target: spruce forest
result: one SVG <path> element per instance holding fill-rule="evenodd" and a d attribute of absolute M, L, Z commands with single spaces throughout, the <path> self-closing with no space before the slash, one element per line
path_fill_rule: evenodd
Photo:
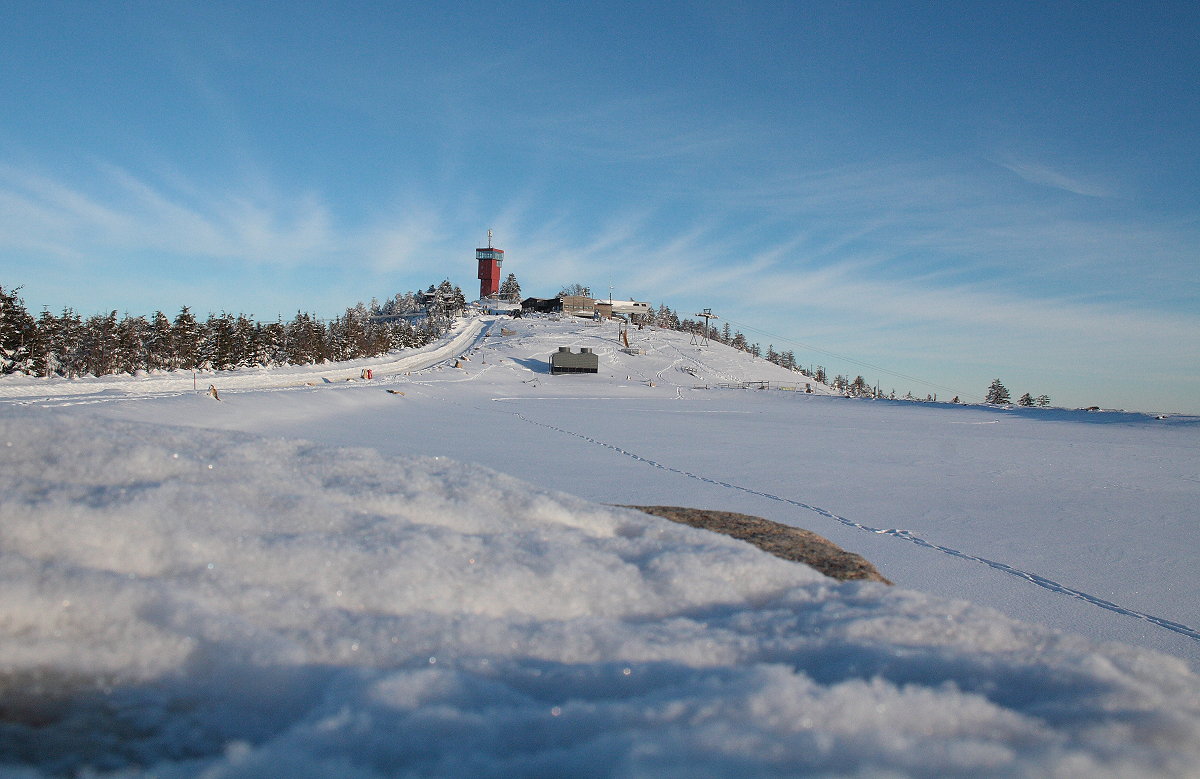
<path fill-rule="evenodd" d="M 69 308 L 57 315 L 45 310 L 36 319 L 26 309 L 17 291 L 0 288 L 0 374 L 21 373 L 40 376 L 81 377 L 160 370 L 228 370 L 240 367 L 315 364 L 377 356 L 393 350 L 423 346 L 442 337 L 467 304 L 461 290 L 446 281 L 425 291 L 399 294 L 383 303 L 358 304 L 329 321 L 300 311 L 289 321 L 257 322 L 247 314 L 211 313 L 199 320 L 186 305 L 172 319 L 159 310 L 150 316 L 118 315 L 116 311 L 84 317 Z"/>

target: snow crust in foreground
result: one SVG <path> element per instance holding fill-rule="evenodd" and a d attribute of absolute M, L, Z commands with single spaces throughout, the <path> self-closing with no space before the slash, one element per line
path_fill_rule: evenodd
<path fill-rule="evenodd" d="M 1200 679 L 1175 658 L 1114 644 L 1100 646 L 971 605 L 875 584 L 839 583 L 730 539 L 538 488 L 478 466 L 228 433 L 25 411 L 0 418 L 0 771 L 11 775 L 80 772 L 177 776 L 607 775 L 952 774 L 1088 775 L 1189 775 L 1200 762 Z"/>

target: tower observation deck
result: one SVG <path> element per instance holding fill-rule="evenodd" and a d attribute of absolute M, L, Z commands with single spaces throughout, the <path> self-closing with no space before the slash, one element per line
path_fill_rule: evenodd
<path fill-rule="evenodd" d="M 501 267 L 504 257 L 504 250 L 492 247 L 492 230 L 488 230 L 488 246 L 484 248 L 477 248 L 476 255 L 478 266 L 478 277 L 480 281 L 480 300 L 497 294 L 500 286 Z"/>

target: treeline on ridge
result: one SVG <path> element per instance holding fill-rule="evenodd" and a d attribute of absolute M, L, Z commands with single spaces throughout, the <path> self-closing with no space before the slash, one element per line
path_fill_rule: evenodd
<path fill-rule="evenodd" d="M 202 321 L 185 305 L 172 320 L 159 310 L 150 316 L 118 316 L 116 311 L 85 317 L 69 308 L 57 315 L 45 310 L 36 319 L 25 308 L 17 289 L 0 288 L 0 374 L 22 373 L 40 376 L 80 377 L 159 370 L 228 370 L 240 367 L 315 364 L 377 356 L 392 350 L 423 346 L 443 336 L 466 305 L 462 290 L 446 281 L 425 291 L 399 294 L 381 304 L 373 300 L 370 305 L 359 303 L 328 322 L 300 311 L 290 321 L 256 322 L 247 314 L 211 313 Z"/>

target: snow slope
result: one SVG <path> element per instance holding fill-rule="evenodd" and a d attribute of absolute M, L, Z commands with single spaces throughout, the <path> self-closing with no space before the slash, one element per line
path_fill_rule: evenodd
<path fill-rule="evenodd" d="M 717 389 L 718 383 L 751 380 L 796 387 L 795 375 L 719 346 L 699 349 L 678 333 L 634 331 L 635 356 L 616 350 L 615 329 L 568 323 L 506 320 L 476 324 L 374 381 L 303 385 L 285 371 L 200 378 L 221 388 L 220 403 L 154 376 L 108 382 L 105 393 L 59 390 L 92 382 L 0 381 L 0 419 L 0 771 L 36 775 L 85 770 L 183 776 L 468 774 L 867 775 L 1193 775 L 1200 758 L 1200 679 L 1194 674 L 1197 587 L 1190 581 L 1200 486 L 1196 420 L 858 401 L 779 390 Z M 741 543 L 602 503 L 670 503 L 743 511 L 810 528 L 871 559 L 897 586 L 837 583 Z M 549 377 L 544 360 L 559 344 L 596 348 L 601 375 Z M 322 368 L 330 380 L 357 376 L 359 365 Z"/>

